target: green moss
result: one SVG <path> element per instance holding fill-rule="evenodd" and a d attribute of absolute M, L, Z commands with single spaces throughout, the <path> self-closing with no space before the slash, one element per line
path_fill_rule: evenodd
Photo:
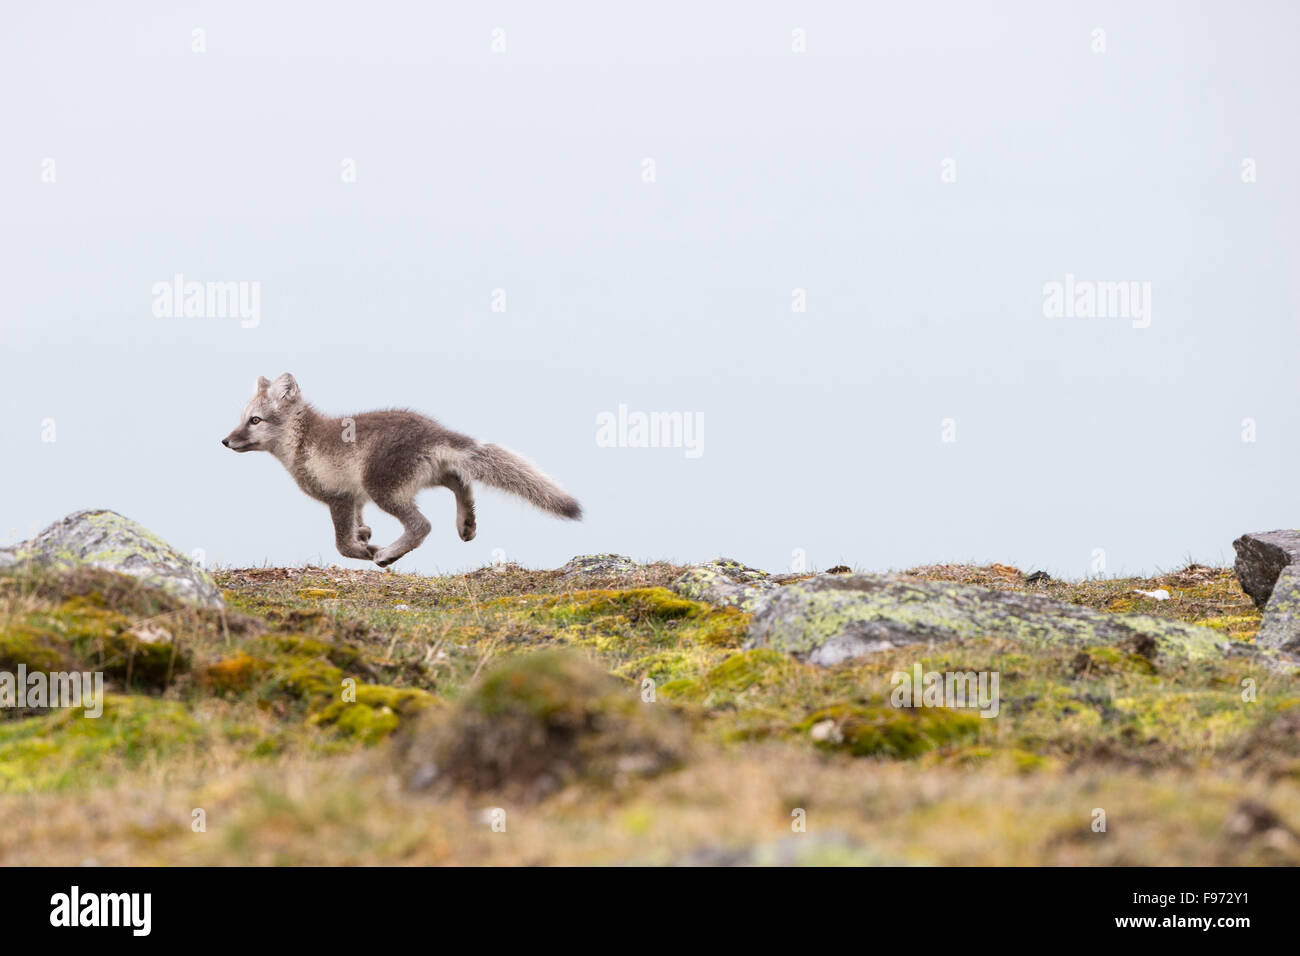
<path fill-rule="evenodd" d="M 259 673 L 266 669 L 266 664 L 242 650 L 233 655 L 209 662 L 196 675 L 200 686 L 209 691 L 219 694 L 241 694 L 252 687 Z"/>
<path fill-rule="evenodd" d="M 168 633 L 160 632 L 160 639 L 151 641 L 130 630 L 131 619 L 115 611 L 102 607 L 84 595 L 64 602 L 55 609 L 28 614 L 23 622 L 12 623 L 0 637 L 0 664 L 12 669 L 22 662 L 30 670 L 52 671 L 73 669 L 103 672 L 106 677 L 128 687 L 159 689 L 190 667 L 190 651 L 173 643 Z"/>
<path fill-rule="evenodd" d="M 836 705 L 817 710 L 794 728 L 797 732 L 809 734 L 822 749 L 845 751 L 855 756 L 876 756 L 892 758 L 913 758 L 933 749 L 973 742 L 980 732 L 981 719 L 977 714 L 942 708 L 925 708 L 865 707 L 849 705 Z"/>
<path fill-rule="evenodd" d="M 1116 699 L 1114 703 L 1140 736 L 1191 749 L 1206 749 L 1227 742 L 1243 734 L 1259 719 L 1265 716 L 1264 708 L 1241 701 L 1240 696 L 1232 691 L 1180 691 L 1171 689 L 1161 694 L 1141 697 L 1129 696 Z"/>
<path fill-rule="evenodd" d="M 757 683 L 779 679 L 798 667 L 787 655 L 761 648 L 739 653 L 729 657 L 706 675 L 705 681 L 711 688 L 720 688 L 736 692 L 745 690 Z"/>
<path fill-rule="evenodd" d="M 387 736 L 405 720 L 436 704 L 437 699 L 423 690 L 412 688 L 396 688 L 378 685 L 357 685 L 355 702 L 335 701 L 311 716 L 309 723 L 315 726 L 330 728 L 340 737 L 356 739 L 370 745 Z"/>
<path fill-rule="evenodd" d="M 342 670 L 323 660 L 307 658 L 303 659 L 292 659 L 288 662 L 272 662 L 272 671 L 276 684 L 293 696 L 308 701 L 338 694 L 341 689 L 344 675 Z"/>
<path fill-rule="evenodd" d="M 0 670 L 16 672 L 20 665 L 24 666 L 30 671 L 66 671 L 70 665 L 70 646 L 68 641 L 59 635 L 43 629 L 22 623 L 12 624 L 0 633 Z"/>
<path fill-rule="evenodd" d="M 1154 675 L 1158 672 L 1155 663 L 1148 658 L 1138 654 L 1111 647 L 1088 647 L 1078 651 L 1070 663 L 1070 669 L 1074 677 L 1093 679 L 1126 671 L 1139 674 Z"/>
<path fill-rule="evenodd" d="M 619 666 L 612 671 L 616 676 L 638 681 L 648 679 L 660 684 L 674 681 L 698 672 L 698 662 L 695 656 L 682 651 L 663 651 L 640 657 Z"/>
<path fill-rule="evenodd" d="M 721 607 L 712 609 L 694 619 L 683 632 L 683 638 L 714 647 L 723 648 L 735 648 L 740 646 L 746 637 L 753 615 L 734 607 Z"/>
<path fill-rule="evenodd" d="M 1236 640 L 1248 641 L 1254 638 L 1258 631 L 1261 623 L 1261 616 L 1256 613 L 1252 614 L 1224 615 L 1200 620 L 1199 624 L 1224 633 Z"/>
<path fill-rule="evenodd" d="M 587 590 L 545 599 L 541 604 L 556 622 L 562 624 L 588 622 L 599 616 L 615 614 L 625 616 L 631 623 L 646 623 L 660 621 L 672 621 L 693 617 L 707 612 L 707 605 L 680 597 L 661 587 L 620 590 Z"/>
<path fill-rule="evenodd" d="M 250 652 L 262 662 L 258 670 L 266 675 L 272 687 L 282 689 L 294 697 L 308 702 L 324 698 L 333 698 L 339 694 L 346 671 L 358 662 L 361 655 L 357 648 L 294 635 L 270 635 L 250 648 Z"/>
<path fill-rule="evenodd" d="M 660 688 L 667 696 L 684 700 L 699 701 L 711 700 L 715 702 L 718 695 L 734 695 L 742 693 L 755 685 L 775 685 L 802 667 L 787 655 L 768 649 L 760 648 L 733 654 L 698 679 L 669 681 Z"/>
<path fill-rule="evenodd" d="M 0 791 L 33 791 L 90 787 L 107 783 L 117 772 L 171 756 L 194 745 L 204 735 L 202 728 L 180 703 L 139 696 L 104 695 L 103 714 L 98 718 L 86 718 L 84 708 L 61 709 L 40 717 L 0 722 Z"/>
<path fill-rule="evenodd" d="M 602 709 L 626 710 L 636 706 L 636 697 L 630 689 L 625 693 L 613 693 L 617 686 L 604 674 L 577 655 L 558 651 L 543 651 L 525 655 L 514 655 L 492 668 L 462 702 L 461 707 L 475 710 L 489 717 L 516 713 L 543 720 L 550 720 L 575 710 L 585 712 L 597 703 Z"/>

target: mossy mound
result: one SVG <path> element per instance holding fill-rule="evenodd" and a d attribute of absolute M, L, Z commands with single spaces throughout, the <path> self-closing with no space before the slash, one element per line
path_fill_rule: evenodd
<path fill-rule="evenodd" d="M 836 705 L 818 710 L 805 719 L 795 730 L 806 733 L 823 749 L 845 751 L 855 756 L 876 756 L 888 758 L 913 758 L 937 748 L 974 743 L 979 733 L 981 720 L 978 714 L 944 708 Z"/>
<path fill-rule="evenodd" d="M 622 615 L 632 624 L 672 621 L 696 616 L 707 610 L 707 606 L 680 597 L 661 587 L 619 590 L 598 590 L 580 591 L 547 599 L 542 603 L 557 623 L 564 624 L 590 621 L 600 616 L 617 613 Z"/>
<path fill-rule="evenodd" d="M 409 766 L 412 785 L 418 788 L 439 781 L 477 791 L 507 791 L 525 799 L 538 798 L 575 781 L 615 787 L 635 777 L 655 775 L 682 763 L 687 753 L 687 733 L 664 704 L 642 702 L 635 686 L 622 684 L 579 655 L 565 651 L 543 651 L 513 656 L 487 672 L 450 713 L 415 735 L 399 751 Z"/>
<path fill-rule="evenodd" d="M 203 729 L 181 703 L 133 695 L 105 695 L 102 717 L 90 717 L 82 707 L 54 710 L 47 715 L 19 721 L 0 721 L 0 792 L 55 790 L 103 783 L 121 771 L 156 762 L 188 750 L 203 737 Z"/>
<path fill-rule="evenodd" d="M 397 729 L 404 719 L 408 719 L 435 705 L 438 700 L 425 691 L 415 688 L 396 688 L 379 685 L 360 685 L 355 688 L 355 700 L 337 700 L 312 715 L 308 724 L 332 729 L 339 737 L 355 739 L 371 745 L 384 738 Z"/>
<path fill-rule="evenodd" d="M 21 664 L 29 671 L 98 671 L 122 687 L 157 690 L 166 688 L 175 677 L 190 669 L 191 650 L 178 644 L 164 627 L 153 624 L 133 625 L 130 619 L 117 611 L 105 608 L 100 600 L 82 596 L 73 598 L 54 608 L 32 612 L 10 621 L 0 632 L 0 670 L 16 670 Z"/>
<path fill-rule="evenodd" d="M 787 655 L 768 649 L 761 648 L 733 654 L 697 680 L 682 679 L 666 683 L 661 690 L 670 697 L 697 702 L 716 699 L 721 694 L 733 695 L 742 693 L 757 685 L 778 683 L 790 676 L 799 665 Z"/>

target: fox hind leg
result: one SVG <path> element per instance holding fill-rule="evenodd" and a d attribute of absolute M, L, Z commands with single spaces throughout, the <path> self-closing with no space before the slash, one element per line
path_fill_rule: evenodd
<path fill-rule="evenodd" d="M 388 493 L 372 494 L 373 500 L 381 509 L 397 518 L 403 525 L 403 532 L 396 541 L 386 547 L 375 550 L 374 561 L 381 567 L 386 567 L 420 545 L 427 536 L 431 528 L 430 523 L 415 505 L 414 496 L 406 497 Z"/>
<path fill-rule="evenodd" d="M 443 477 L 442 484 L 452 491 L 456 500 L 456 525 L 458 534 L 463 541 L 469 542 L 476 536 L 476 521 L 474 497 L 471 482 L 455 474 L 451 474 Z"/>

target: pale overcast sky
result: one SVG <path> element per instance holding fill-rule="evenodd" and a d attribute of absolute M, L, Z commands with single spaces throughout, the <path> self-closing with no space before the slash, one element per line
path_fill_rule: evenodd
<path fill-rule="evenodd" d="M 458 540 L 451 494 L 434 488 L 421 499 L 435 530 L 396 570 L 453 571 L 507 559 L 544 567 L 593 550 L 691 562 L 726 555 L 776 571 L 801 550 L 809 565 L 886 569 L 942 561 L 998 561 L 1069 577 L 1089 575 L 1102 548 L 1108 575 L 1230 560 L 1236 534 L 1300 524 L 1292 476 L 1300 472 L 1300 415 L 1297 411 L 1300 7 L 1283 2 L 593 3 L 102 3 L 77 6 L 7 0 L 0 13 L 0 282 L 4 288 L 0 436 L 5 462 L 0 537 L 10 542 L 76 508 L 112 507 L 214 563 L 366 565 L 337 556 L 326 508 L 302 495 L 274 458 L 222 449 L 258 376 L 293 371 L 308 399 L 334 414 L 401 405 L 531 456 L 583 501 L 585 523 L 559 521 L 481 489 L 477 540 Z M 703 417 L 699 449 L 601 447 L 596 420 L 623 407 Z M 176 277 L 259 290 L 257 318 L 156 316 L 154 286 Z M 1049 316 L 1044 289 L 1070 283 L 1137 282 L 1136 315 Z M 398 533 L 372 506 L 368 515 L 380 544 Z"/>

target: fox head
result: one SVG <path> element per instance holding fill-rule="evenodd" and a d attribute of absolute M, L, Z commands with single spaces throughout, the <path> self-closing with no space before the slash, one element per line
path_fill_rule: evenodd
<path fill-rule="evenodd" d="M 254 395 L 244 408 L 240 424 L 221 441 L 223 445 L 237 452 L 261 451 L 274 451 L 285 431 L 287 424 L 302 400 L 298 384 L 292 375 L 286 372 L 272 381 L 261 375 L 256 382 Z"/>

